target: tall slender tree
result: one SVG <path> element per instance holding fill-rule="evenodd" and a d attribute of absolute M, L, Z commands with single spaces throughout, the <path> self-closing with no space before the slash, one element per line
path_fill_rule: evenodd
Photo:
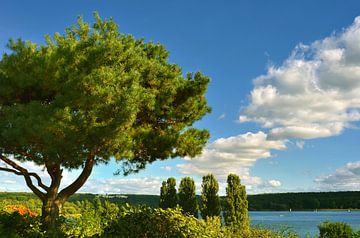
<path fill-rule="evenodd" d="M 178 191 L 179 204 L 182 208 L 184 213 L 198 217 L 198 208 L 196 196 L 196 190 L 195 183 L 193 179 L 189 177 L 185 177 L 181 180 Z"/>
<path fill-rule="evenodd" d="M 248 230 L 249 226 L 248 207 L 248 203 L 247 199 L 245 186 L 241 185 L 240 179 L 238 175 L 233 174 L 229 174 L 227 179 L 226 198 L 226 203 L 224 211 L 225 224 L 235 226 L 240 229 L 244 230 Z"/>
<path fill-rule="evenodd" d="M 215 175 L 209 174 L 207 175 L 202 177 L 202 184 L 201 205 L 201 215 L 205 220 L 207 217 L 214 216 L 219 216 L 221 211 L 220 200 L 218 193 L 219 188 L 218 183 L 214 176 Z"/>
<path fill-rule="evenodd" d="M 95 165 L 106 163 L 112 158 L 123 161 L 125 175 L 145 168 L 148 163 L 180 156 L 195 156 L 200 154 L 209 136 L 208 131 L 195 129 L 192 125 L 210 110 L 205 99 L 205 93 L 210 79 L 199 72 L 184 76 L 179 66 L 168 61 L 169 54 L 162 45 L 135 39 L 133 36 L 119 33 L 118 27 L 112 19 L 103 21 L 96 13 L 94 24 L 90 25 L 79 18 L 77 25 L 67 28 L 64 34 L 55 33 L 54 37 L 47 36 L 44 45 L 38 45 L 29 41 L 11 40 L 8 45 L 9 49 L 0 60 L 0 162 L 0 170 L 22 176 L 27 185 L 42 202 L 42 222 L 45 230 L 53 230 L 56 226 L 56 220 L 65 201 L 82 187 L 89 177 Z M 31 161 L 43 167 L 49 175 L 49 182 L 44 182 L 39 175 L 26 169 L 22 162 Z M 61 189 L 64 169 L 81 169 L 80 175 L 68 186 Z"/>
<path fill-rule="evenodd" d="M 176 207 L 178 203 L 178 199 L 176 187 L 176 179 L 172 177 L 167 179 L 167 191 L 166 195 L 167 205 L 168 208 L 172 208 Z"/>
<path fill-rule="evenodd" d="M 162 185 L 160 189 L 160 194 L 159 207 L 164 209 L 167 208 L 166 200 L 167 188 L 167 184 L 165 180 L 164 182 L 163 180 Z"/>
<path fill-rule="evenodd" d="M 164 209 L 169 208 L 173 208 L 177 206 L 178 202 L 178 200 L 176 188 L 176 179 L 172 177 L 170 178 L 168 178 L 167 181 L 163 181 L 160 191 L 160 201 L 159 206 Z"/>

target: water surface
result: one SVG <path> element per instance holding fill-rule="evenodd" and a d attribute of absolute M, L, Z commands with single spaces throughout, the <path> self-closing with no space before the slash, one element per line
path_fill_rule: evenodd
<path fill-rule="evenodd" d="M 298 233 L 300 237 L 304 237 L 308 234 L 312 236 L 320 234 L 319 233 L 317 226 L 324 221 L 337 221 L 344 222 L 348 224 L 355 230 L 360 230 L 360 211 L 353 211 L 349 212 L 345 211 L 340 211 L 332 212 L 334 211 L 305 212 L 299 212 L 249 212 L 250 220 L 252 225 L 260 225 L 268 227 L 272 227 L 276 229 L 287 226 L 291 227 L 291 229 Z"/>

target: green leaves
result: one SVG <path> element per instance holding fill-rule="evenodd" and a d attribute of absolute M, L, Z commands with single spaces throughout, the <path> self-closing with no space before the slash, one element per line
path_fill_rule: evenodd
<path fill-rule="evenodd" d="M 118 27 L 112 19 L 103 21 L 95 12 L 95 23 L 91 25 L 78 18 L 77 24 L 67 29 L 64 34 L 55 33 L 53 37 L 46 36 L 46 43 L 42 45 L 16 40 L 10 40 L 8 46 L 10 53 L 4 54 L 0 62 L 0 148 L 3 153 L 14 154 L 19 160 L 34 160 L 37 164 L 57 163 L 66 168 L 77 168 L 83 165 L 88 153 L 94 153 L 97 160 L 101 161 L 108 160 L 112 157 L 125 161 L 124 173 L 135 172 L 152 162 L 178 156 L 195 156 L 199 154 L 210 135 L 206 130 L 198 130 L 192 127 L 193 123 L 210 111 L 204 96 L 210 79 L 200 73 L 190 74 L 184 77 L 179 66 L 168 62 L 169 54 L 161 44 L 149 43 L 118 32 Z"/>
<path fill-rule="evenodd" d="M 247 232 L 249 229 L 248 204 L 246 193 L 245 186 L 241 185 L 239 176 L 233 174 L 229 174 L 227 180 L 228 185 L 226 189 L 226 205 L 224 211 L 224 216 L 226 225 L 233 226 L 237 229 Z"/>
<path fill-rule="evenodd" d="M 181 180 L 178 191 L 179 203 L 180 207 L 183 209 L 183 213 L 190 215 L 192 215 L 197 218 L 198 216 L 198 207 L 196 197 L 196 192 L 195 183 L 193 179 L 189 177 L 186 177 Z"/>
<path fill-rule="evenodd" d="M 220 216 L 221 207 L 220 204 L 220 199 L 218 193 L 219 188 L 218 183 L 214 176 L 215 175 L 209 174 L 208 175 L 202 177 L 202 184 L 201 205 L 200 207 L 201 215 L 205 220 L 209 217 L 218 216 Z"/>
<path fill-rule="evenodd" d="M 162 186 L 160 190 L 160 202 L 159 206 L 164 209 L 169 208 L 174 208 L 177 206 L 178 202 L 178 197 L 176 189 L 176 182 L 175 178 L 171 177 L 172 178 L 168 178 L 166 182 L 164 181 L 163 180 Z"/>

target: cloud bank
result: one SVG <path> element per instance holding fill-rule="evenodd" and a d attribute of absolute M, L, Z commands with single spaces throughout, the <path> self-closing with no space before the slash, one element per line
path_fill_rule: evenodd
<path fill-rule="evenodd" d="M 309 45 L 299 44 L 288 59 L 279 67 L 272 66 L 268 68 L 267 74 L 257 77 L 254 81 L 254 88 L 250 95 L 250 103 L 242 112 L 239 118 L 240 122 L 256 122 L 265 128 L 269 128 L 269 138 L 276 139 L 286 139 L 290 138 L 309 139 L 339 135 L 346 128 L 352 127 L 352 123 L 360 120 L 360 17 L 357 17 L 352 25 L 340 33 L 315 42 Z"/>
<path fill-rule="evenodd" d="M 274 183 L 275 179 L 270 183 L 262 181 L 262 179 L 258 177 L 250 177 L 250 168 L 253 167 L 257 160 L 272 157 L 271 150 L 282 150 L 286 149 L 286 142 L 283 140 L 268 140 L 267 135 L 263 132 L 251 133 L 241 134 L 233 137 L 217 139 L 206 147 L 203 151 L 202 155 L 195 158 L 194 159 L 186 158 L 186 163 L 176 165 L 179 171 L 179 172 L 185 175 L 195 175 L 202 176 L 212 172 L 221 182 L 226 181 L 227 175 L 230 173 L 238 174 L 250 190 L 252 187 L 268 185 L 272 187 L 277 187 L 281 185 L 281 183 Z"/>
<path fill-rule="evenodd" d="M 358 191 L 360 186 L 360 161 L 356 161 L 358 162 L 348 163 L 343 167 L 340 168 L 335 171 L 335 173 L 328 175 L 319 177 L 315 179 L 315 183 L 318 185 L 321 190 L 328 190 L 332 191 L 341 190 L 354 190 Z"/>

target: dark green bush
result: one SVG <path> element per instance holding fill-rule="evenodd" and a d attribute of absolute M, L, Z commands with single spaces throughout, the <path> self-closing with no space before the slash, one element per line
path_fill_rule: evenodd
<path fill-rule="evenodd" d="M 347 224 L 342 222 L 324 222 L 318 226 L 320 233 L 320 238 L 351 238 L 353 234 L 352 228 Z"/>
<path fill-rule="evenodd" d="M 125 206 L 120 209 L 120 215 L 119 219 L 106 228 L 104 233 L 106 237 L 150 238 L 156 238 L 161 237 L 165 238 L 198 237 L 223 237 L 221 226 L 220 219 L 216 217 L 205 220 L 199 220 L 193 216 L 187 216 L 182 213 L 180 208 L 172 209 L 154 209 L 146 207 L 135 207 Z"/>
<path fill-rule="evenodd" d="M 39 217 L 32 217 L 28 215 L 21 215 L 16 212 L 10 213 L 2 211 L 0 213 L 0 238 L 16 238 L 21 237 L 34 238 L 43 237 L 43 234 L 40 229 L 40 225 L 41 225 Z"/>

